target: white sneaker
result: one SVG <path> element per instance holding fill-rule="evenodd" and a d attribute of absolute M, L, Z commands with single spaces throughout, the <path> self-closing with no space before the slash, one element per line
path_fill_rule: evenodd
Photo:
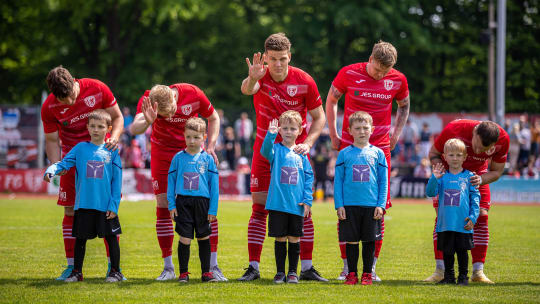
<path fill-rule="evenodd" d="M 347 271 L 344 269 L 343 269 L 339 276 L 338 275 L 337 280 L 344 281 L 346 280 L 346 276 L 348 275 L 348 271 Z"/>
<path fill-rule="evenodd" d="M 488 278 L 487 277 L 484 273 L 483 270 L 475 270 L 477 271 L 473 271 L 473 273 L 471 277 L 471 281 L 473 282 L 477 282 L 489 284 L 496 284 Z"/>
<path fill-rule="evenodd" d="M 216 281 L 228 281 L 228 280 L 223 274 L 221 270 L 218 266 L 219 265 L 214 265 L 216 266 L 211 267 L 210 272 L 212 272 L 213 276 L 218 280 Z"/>
<path fill-rule="evenodd" d="M 422 281 L 425 281 L 423 282 L 437 283 L 441 281 L 444 277 L 444 270 L 439 268 L 436 268 L 434 273 L 430 276 Z"/>
<path fill-rule="evenodd" d="M 375 271 L 372 271 L 372 281 L 375 282 L 380 282 L 382 281 L 380 277 L 378 277 Z"/>
<path fill-rule="evenodd" d="M 163 281 L 172 280 L 176 279 L 176 275 L 175 274 L 174 269 L 164 269 L 160 276 L 155 279 L 158 281 Z"/>

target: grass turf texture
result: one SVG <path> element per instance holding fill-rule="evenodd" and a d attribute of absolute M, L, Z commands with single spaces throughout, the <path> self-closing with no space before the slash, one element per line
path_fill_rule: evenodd
<path fill-rule="evenodd" d="M 263 250 L 261 268 L 262 279 L 249 283 L 237 282 L 247 264 L 247 226 L 252 204 L 245 202 L 220 202 L 219 217 L 219 264 L 230 282 L 201 284 L 197 245 L 193 241 L 190 264 L 191 282 L 181 285 L 177 281 L 157 282 L 153 279 L 162 271 L 162 259 L 155 233 L 155 202 L 122 202 L 120 212 L 123 234 L 120 239 L 121 253 L 121 266 L 128 281 L 120 283 L 105 283 L 106 262 L 104 244 L 100 238 L 88 241 L 84 266 L 84 282 L 70 284 L 53 280 L 60 274 L 65 261 L 61 232 L 62 208 L 55 205 L 55 201 L 49 198 L 13 199 L 1 198 L 0 204 L 0 302 L 66 302 L 74 299 L 77 303 L 145 302 L 170 303 L 183 301 L 210 302 L 271 302 L 318 303 L 333 302 L 350 303 L 358 301 L 431 303 L 436 302 L 474 302 L 523 303 L 540 302 L 540 265 L 538 257 L 540 253 L 540 208 L 525 206 L 494 206 L 490 212 L 490 244 L 485 271 L 489 278 L 495 281 L 496 285 L 483 285 L 472 283 L 469 287 L 437 286 L 420 282 L 434 271 L 434 264 L 431 238 L 433 226 L 434 211 L 430 204 L 409 204 L 405 201 L 396 200 L 387 217 L 385 240 L 376 271 L 384 282 L 369 286 L 346 286 L 335 279 L 341 270 L 342 265 L 337 244 L 336 219 L 333 204 L 316 203 L 313 208 L 315 229 L 314 264 L 323 276 L 332 279 L 329 283 L 303 282 L 297 285 L 273 285 L 272 280 L 275 270 L 273 251 L 273 239 L 267 237 Z M 173 258 L 178 276 L 177 249 L 178 235 L 175 238 Z"/>

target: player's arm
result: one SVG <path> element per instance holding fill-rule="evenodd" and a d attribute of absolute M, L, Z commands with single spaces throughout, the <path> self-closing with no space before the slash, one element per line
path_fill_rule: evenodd
<path fill-rule="evenodd" d="M 109 200 L 109 204 L 107 209 L 108 213 L 108 219 L 114 218 L 118 213 L 119 206 L 121 198 L 122 176 L 122 166 L 121 159 L 119 154 L 115 152 L 113 155 L 112 167 L 111 190 L 111 199 Z"/>
<path fill-rule="evenodd" d="M 428 156 L 432 165 L 441 164 L 442 164 L 442 153 L 436 149 L 434 145 L 432 145 L 428 154 Z"/>
<path fill-rule="evenodd" d="M 398 107 L 396 115 L 396 120 L 395 124 L 394 131 L 390 140 L 390 150 L 393 150 L 398 141 L 404 126 L 406 123 L 409 115 L 410 107 L 410 95 L 401 100 L 397 100 Z"/>
<path fill-rule="evenodd" d="M 343 94 L 336 88 L 332 84 L 328 93 L 326 101 L 326 113 L 331 141 L 332 141 L 332 145 L 334 149 L 339 150 L 340 142 L 341 144 L 341 139 L 337 132 L 337 125 L 336 123 L 338 106 L 338 102 L 340 98 Z"/>
<path fill-rule="evenodd" d="M 312 123 L 306 138 L 303 143 L 297 145 L 294 149 L 295 153 L 301 154 L 302 155 L 306 155 L 314 144 L 317 139 L 322 131 L 326 122 L 326 117 L 325 119 L 324 111 L 322 105 L 314 109 L 308 111 L 312 119 Z"/>
<path fill-rule="evenodd" d="M 487 172 L 481 176 L 475 175 L 471 178 L 471 183 L 474 185 L 484 185 L 489 184 L 498 180 L 502 175 L 504 170 L 505 164 L 506 163 L 502 163 L 492 162 Z"/>
<path fill-rule="evenodd" d="M 220 163 L 215 152 L 216 144 L 219 133 L 220 123 L 220 119 L 218 113 L 214 110 L 210 116 L 205 118 L 208 120 L 208 132 L 206 152 L 212 156 L 216 165 Z"/>
<path fill-rule="evenodd" d="M 123 131 L 124 119 L 121 111 L 117 103 L 114 106 L 104 109 L 111 115 L 112 125 L 111 137 L 106 140 L 106 147 L 114 151 L 118 148 L 119 139 Z"/>
<path fill-rule="evenodd" d="M 249 74 L 243 81 L 241 87 L 241 92 L 245 95 L 252 95 L 256 93 L 260 88 L 260 84 L 257 82 L 266 74 L 267 66 L 264 65 L 265 55 L 258 52 L 253 55 L 253 63 L 252 65 L 249 59 L 250 58 L 246 58 L 246 62 L 248 66 L 248 70 Z"/>
<path fill-rule="evenodd" d="M 58 131 L 54 131 L 56 132 L 49 133 L 45 133 L 45 148 L 47 157 L 51 163 L 55 163 L 61 160 L 60 148 L 59 139 L 59 135 Z"/>

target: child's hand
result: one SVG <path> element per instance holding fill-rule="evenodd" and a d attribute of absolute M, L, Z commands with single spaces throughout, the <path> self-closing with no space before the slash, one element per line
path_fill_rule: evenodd
<path fill-rule="evenodd" d="M 177 210 L 176 208 L 172 210 L 170 210 L 170 215 L 172 220 L 174 221 L 176 219 L 174 218 L 178 216 Z"/>
<path fill-rule="evenodd" d="M 376 207 L 374 211 L 374 214 L 373 219 L 377 220 L 381 219 L 383 215 L 383 211 L 381 207 Z"/>
<path fill-rule="evenodd" d="M 337 210 L 337 215 L 339 220 L 344 220 L 346 219 L 346 215 L 345 208 L 343 207 L 339 207 Z"/>
<path fill-rule="evenodd" d="M 273 119 L 270 123 L 268 128 L 268 132 L 270 132 L 272 134 L 276 134 L 278 132 L 279 128 L 279 123 L 277 119 Z"/>
<path fill-rule="evenodd" d="M 209 222 L 213 222 L 217 220 L 215 219 L 217 219 L 215 215 L 209 214 L 208 215 L 208 220 Z"/>
<path fill-rule="evenodd" d="M 465 220 L 467 222 L 465 226 L 464 227 L 465 230 L 472 230 L 474 226 L 474 225 L 470 219 L 469 218 L 468 216 Z"/>
<path fill-rule="evenodd" d="M 445 169 L 442 163 L 436 163 L 435 165 L 434 163 L 432 170 L 433 174 L 437 179 L 441 178 L 444 173 L 445 173 Z"/>
<path fill-rule="evenodd" d="M 52 178 L 52 174 L 48 173 L 47 172 L 44 176 L 43 180 L 44 178 L 44 182 L 45 180 L 48 184 L 49 183 L 51 178 Z"/>
<path fill-rule="evenodd" d="M 299 203 L 300 206 L 304 205 L 304 217 L 307 218 L 311 215 L 311 207 L 307 204 L 303 203 Z"/>
<path fill-rule="evenodd" d="M 115 212 L 111 211 L 107 211 L 106 214 L 106 218 L 108 219 L 112 219 L 116 217 L 118 215 Z"/>

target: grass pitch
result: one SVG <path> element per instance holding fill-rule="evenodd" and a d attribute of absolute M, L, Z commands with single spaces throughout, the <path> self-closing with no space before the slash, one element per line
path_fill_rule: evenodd
<path fill-rule="evenodd" d="M 313 209 L 315 230 L 314 264 L 323 276 L 332 279 L 329 283 L 302 282 L 297 285 L 273 285 L 272 280 L 275 270 L 272 239 L 267 238 L 262 252 L 261 271 L 262 279 L 249 283 L 240 283 L 235 280 L 241 276 L 248 263 L 247 244 L 247 225 L 252 205 L 247 202 L 220 202 L 219 218 L 219 264 L 230 282 L 201 284 L 196 241 L 193 243 L 190 264 L 191 282 L 181 285 L 175 281 L 157 282 L 153 279 L 162 271 L 162 259 L 155 233 L 155 203 L 151 201 L 121 203 L 120 215 L 123 233 L 121 237 L 121 266 L 128 281 L 120 283 L 104 283 L 107 263 L 102 239 L 88 241 L 84 268 L 85 282 L 69 284 L 55 281 L 65 263 L 61 227 L 63 209 L 57 206 L 53 198 L 10 199 L 5 196 L 0 198 L 0 303 L 28 302 L 65 303 L 72 301 L 79 303 L 182 303 L 228 303 L 239 302 L 250 303 L 273 302 L 306 303 L 401 302 L 405 303 L 464 302 L 528 303 L 540 301 L 540 208 L 532 206 L 494 206 L 490 212 L 490 244 L 485 272 L 496 284 L 491 286 L 472 284 L 468 287 L 438 286 L 422 283 L 423 279 L 432 273 L 434 266 L 431 236 L 433 227 L 434 211 L 430 204 L 411 204 L 396 199 L 386 218 L 386 233 L 377 271 L 383 282 L 370 286 L 346 286 L 335 279 L 341 270 L 342 265 L 337 244 L 336 219 L 333 204 L 316 203 Z M 178 267 L 176 247 L 173 254 L 175 266 Z M 179 239 L 175 236 L 175 248 Z"/>

